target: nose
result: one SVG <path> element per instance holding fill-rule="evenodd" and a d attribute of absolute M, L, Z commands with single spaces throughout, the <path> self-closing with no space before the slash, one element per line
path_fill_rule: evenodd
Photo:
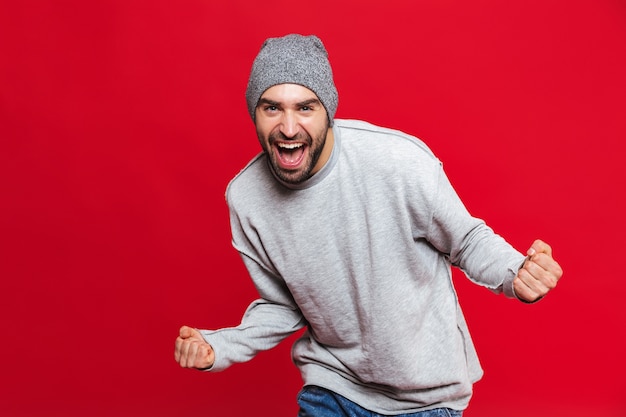
<path fill-rule="evenodd" d="M 280 125 L 280 130 L 283 135 L 288 138 L 293 138 L 298 134 L 299 130 L 299 124 L 296 116 L 293 112 L 289 111 L 285 111 L 282 115 Z"/>

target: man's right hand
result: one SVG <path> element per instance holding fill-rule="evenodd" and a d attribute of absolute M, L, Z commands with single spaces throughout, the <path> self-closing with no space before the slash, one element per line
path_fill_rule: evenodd
<path fill-rule="evenodd" d="M 208 369 L 213 365 L 215 359 L 214 352 L 210 344 L 208 344 L 197 330 L 187 326 L 183 326 L 180 330 L 180 334 L 175 343 L 175 359 L 181 367 L 185 368 Z"/>

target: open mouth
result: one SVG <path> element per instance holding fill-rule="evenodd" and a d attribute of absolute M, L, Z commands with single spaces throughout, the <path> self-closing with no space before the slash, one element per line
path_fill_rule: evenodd
<path fill-rule="evenodd" d="M 300 165 L 304 158 L 305 154 L 306 144 L 302 143 L 290 142 L 277 142 L 276 145 L 278 160 L 282 168 L 287 169 L 295 169 Z"/>

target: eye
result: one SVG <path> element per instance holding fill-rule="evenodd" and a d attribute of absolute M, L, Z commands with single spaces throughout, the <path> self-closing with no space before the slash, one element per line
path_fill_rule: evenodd
<path fill-rule="evenodd" d="M 310 111 L 313 109 L 309 106 L 303 106 L 299 109 L 302 111 Z"/>

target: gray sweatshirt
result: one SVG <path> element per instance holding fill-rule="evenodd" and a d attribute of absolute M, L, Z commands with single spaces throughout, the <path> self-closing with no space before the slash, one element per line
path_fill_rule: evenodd
<path fill-rule="evenodd" d="M 202 330 L 203 337 L 213 346 L 216 359 L 211 371 L 220 371 L 235 363 L 247 361 L 261 351 L 271 348 L 294 332 L 306 326 L 306 332 L 293 344 L 293 361 L 300 370 L 305 384 L 325 387 L 377 413 L 393 415 L 443 407 L 466 409 L 474 384 L 483 374 L 451 281 L 451 265 L 461 268 L 472 281 L 512 298 L 512 282 L 524 258 L 481 220 L 470 215 L 449 183 L 441 163 L 421 141 L 403 133 L 358 121 L 336 120 L 333 128 L 335 144 L 329 161 L 315 176 L 293 188 L 275 178 L 263 152 L 250 162 L 230 183 L 226 194 L 230 210 L 233 245 L 239 251 L 260 296 L 248 307 L 239 326 L 214 331 Z"/>

